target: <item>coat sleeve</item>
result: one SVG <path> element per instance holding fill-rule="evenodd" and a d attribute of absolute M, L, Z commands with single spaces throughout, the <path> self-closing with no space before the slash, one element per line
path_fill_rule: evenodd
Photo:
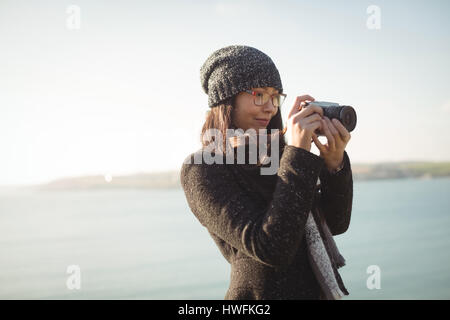
<path fill-rule="evenodd" d="M 350 224 L 353 195 L 353 181 L 350 161 L 347 152 L 344 150 L 344 167 L 338 172 L 334 174 L 330 173 L 325 167 L 321 172 L 319 178 L 320 178 L 321 192 L 319 206 L 326 220 L 328 226 L 332 235 L 338 235 L 346 232 Z"/>
<path fill-rule="evenodd" d="M 302 240 L 308 213 L 311 209 L 316 183 L 324 163 L 322 158 L 306 150 L 288 145 L 285 149 L 280 160 L 280 166 L 277 173 L 277 180 L 272 200 L 265 209 L 261 210 L 253 198 L 242 191 L 226 164 L 183 164 L 180 176 L 182 185 L 190 208 L 203 226 L 240 251 L 260 262 L 273 267 L 282 266 L 290 263 L 296 252 Z"/>

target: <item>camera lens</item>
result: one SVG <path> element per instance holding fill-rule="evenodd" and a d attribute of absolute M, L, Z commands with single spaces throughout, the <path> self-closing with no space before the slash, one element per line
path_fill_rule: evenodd
<path fill-rule="evenodd" d="M 355 110 L 350 106 L 342 106 L 339 117 L 342 123 L 346 128 L 350 133 L 356 126 L 357 118 Z"/>

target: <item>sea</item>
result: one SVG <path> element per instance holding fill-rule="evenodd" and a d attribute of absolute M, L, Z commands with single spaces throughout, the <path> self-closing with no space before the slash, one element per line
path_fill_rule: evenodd
<path fill-rule="evenodd" d="M 0 299 L 208 299 L 219 300 L 224 298 L 230 279 L 230 266 L 220 253 L 212 239 L 190 210 L 182 189 L 136 189 L 49 191 L 14 189 L 1 189 L 0 194 Z M 420 179 L 409 179 L 354 181 L 354 196 L 350 226 L 346 233 L 334 237 L 338 247 L 347 262 L 339 271 L 350 294 L 342 300 L 362 299 L 366 300 L 389 299 L 450 299 L 450 178 Z"/>

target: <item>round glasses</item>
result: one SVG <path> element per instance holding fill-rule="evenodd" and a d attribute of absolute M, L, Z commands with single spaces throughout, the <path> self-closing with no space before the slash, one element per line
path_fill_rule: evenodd
<path fill-rule="evenodd" d="M 280 107 L 283 103 L 287 95 L 285 94 L 278 94 L 269 95 L 268 93 L 260 91 L 248 90 L 244 91 L 254 96 L 254 101 L 255 105 L 261 106 L 265 104 L 269 101 L 270 98 L 272 98 L 272 102 L 275 107 Z"/>

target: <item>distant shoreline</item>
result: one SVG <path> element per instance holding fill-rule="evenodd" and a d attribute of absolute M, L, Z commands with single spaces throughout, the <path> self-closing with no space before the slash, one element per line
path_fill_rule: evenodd
<path fill-rule="evenodd" d="M 0 186 L 0 191 L 4 190 L 17 189 L 52 190 L 66 190 L 79 189 L 83 190 L 102 189 L 166 189 L 181 188 L 179 171 L 165 171 L 167 172 L 149 173 L 141 173 L 119 176 L 109 176 L 99 175 L 72 177 L 57 179 L 44 184 Z M 450 177 L 450 162 L 403 162 L 399 163 L 352 164 L 353 181 L 365 181 L 412 178 L 423 179 L 430 179 L 442 177 Z"/>

